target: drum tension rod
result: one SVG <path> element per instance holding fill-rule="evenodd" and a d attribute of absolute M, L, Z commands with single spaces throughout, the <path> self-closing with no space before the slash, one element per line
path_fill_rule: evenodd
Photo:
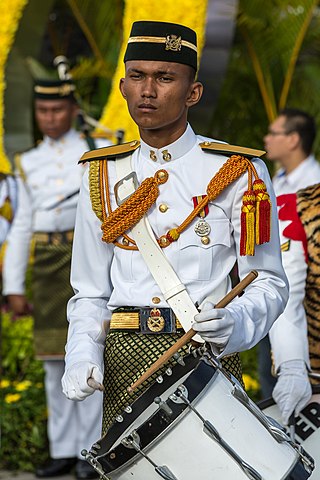
<path fill-rule="evenodd" d="M 111 478 L 106 475 L 102 468 L 100 464 L 92 454 L 85 449 L 84 449 L 81 451 L 81 455 L 85 457 L 85 459 L 94 469 L 99 475 L 102 480 L 112 480 Z"/>
<path fill-rule="evenodd" d="M 224 450 L 233 458 L 242 470 L 247 476 L 251 480 L 262 480 L 262 476 L 250 465 L 242 459 L 228 443 L 224 440 L 222 438 L 217 430 L 209 420 L 204 419 L 204 418 L 191 403 L 188 399 L 184 394 L 185 390 L 185 385 L 180 385 L 177 390 L 176 395 L 182 399 L 186 405 L 190 408 L 193 413 L 195 413 L 202 422 L 203 423 L 204 431 L 207 435 L 218 443 L 221 447 Z"/>
<path fill-rule="evenodd" d="M 166 480 L 178 480 L 166 465 L 159 466 L 155 463 L 151 459 L 140 447 L 140 438 L 138 432 L 135 430 L 133 430 L 128 437 L 122 438 L 121 442 L 125 447 L 134 449 L 148 461 L 154 468 L 156 473 Z"/>

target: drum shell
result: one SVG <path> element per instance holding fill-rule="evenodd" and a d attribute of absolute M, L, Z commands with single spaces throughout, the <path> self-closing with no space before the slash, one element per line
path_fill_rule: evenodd
<path fill-rule="evenodd" d="M 275 439 L 256 417 L 240 402 L 235 398 L 232 392 L 234 385 L 217 369 L 210 380 L 200 389 L 192 403 L 199 414 L 212 423 L 222 437 L 241 458 L 257 470 L 264 480 L 282 480 L 287 479 L 299 460 L 297 452 L 286 442 L 280 444 Z M 155 464 L 161 466 L 166 465 L 178 480 L 221 478 L 225 480 L 247 480 L 248 476 L 243 472 L 235 460 L 214 440 L 203 431 L 203 423 L 196 414 L 187 409 L 146 446 L 142 449 L 152 460 Z M 137 479 L 159 479 L 159 475 L 155 471 L 153 466 L 144 458 L 138 454 L 133 458 L 114 469 L 105 473 L 112 479 L 122 480 Z M 139 416 L 122 434 L 111 448 L 114 456 L 119 456 L 120 441 L 134 430 L 144 437 L 152 410 L 156 411 L 158 407 L 154 405 L 148 405 L 146 413 Z M 181 381 L 190 388 L 194 379 L 199 373 L 197 369 L 167 389 L 164 383 L 161 398 L 166 401 L 175 391 Z M 201 380 L 201 376 L 194 381 L 197 386 Z M 301 479 L 308 478 L 304 474 Z"/>

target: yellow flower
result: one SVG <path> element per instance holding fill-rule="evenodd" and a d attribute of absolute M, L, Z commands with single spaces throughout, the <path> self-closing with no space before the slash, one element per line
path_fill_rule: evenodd
<path fill-rule="evenodd" d="M 6 379 L 2 379 L 4 380 L 0 380 L 0 388 L 6 388 L 10 386 L 10 381 Z"/>
<path fill-rule="evenodd" d="M 1 46 L 0 53 L 0 172 L 5 173 L 10 173 L 11 169 L 10 163 L 4 151 L 3 134 L 4 101 L 5 83 L 5 71 L 7 59 L 14 41 L 15 34 L 18 27 L 20 18 L 24 8 L 28 2 L 28 0 L 10 0 L 10 7 L 8 7 L 8 2 L 0 2 L 0 16 L 1 20 L 0 25 L 0 42 Z"/>
<path fill-rule="evenodd" d="M 21 396 L 21 395 L 17 393 L 18 394 L 7 394 L 4 399 L 6 403 L 10 404 L 16 402 L 20 400 Z"/>
<path fill-rule="evenodd" d="M 28 380 L 24 380 L 26 381 L 19 382 L 15 387 L 16 391 L 23 391 L 29 388 L 32 384 L 33 383 Z"/>
<path fill-rule="evenodd" d="M 245 386 L 246 390 L 258 390 L 260 386 L 258 381 L 249 375 L 247 374 L 243 374 L 243 379 Z"/>

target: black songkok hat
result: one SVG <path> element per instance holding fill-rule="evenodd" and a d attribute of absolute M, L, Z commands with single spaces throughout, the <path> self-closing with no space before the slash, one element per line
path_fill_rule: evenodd
<path fill-rule="evenodd" d="M 37 80 L 34 86 L 34 98 L 49 100 L 64 99 L 74 99 L 75 84 L 70 79 L 62 80 L 46 80 Z"/>
<path fill-rule="evenodd" d="M 133 23 L 124 58 L 124 62 L 131 60 L 150 60 L 181 63 L 192 67 L 197 71 L 197 39 L 195 31 L 183 25 L 165 22 L 147 21 L 138 21 Z"/>

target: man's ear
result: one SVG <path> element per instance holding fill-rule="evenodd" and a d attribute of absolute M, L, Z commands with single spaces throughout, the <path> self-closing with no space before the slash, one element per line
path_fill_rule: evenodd
<path fill-rule="evenodd" d="M 121 78 L 119 84 L 119 88 L 122 95 L 125 100 L 126 98 L 126 96 L 124 87 L 124 83 L 125 79 L 123 78 Z"/>
<path fill-rule="evenodd" d="M 187 98 L 187 102 L 186 103 L 187 107 L 191 107 L 199 102 L 202 96 L 203 90 L 203 86 L 201 82 L 194 82 L 191 86 L 189 94 Z"/>
<path fill-rule="evenodd" d="M 291 147 L 292 150 L 295 149 L 300 146 L 301 148 L 301 138 L 297 131 L 296 133 L 295 131 L 288 134 L 289 138 L 289 143 Z"/>

